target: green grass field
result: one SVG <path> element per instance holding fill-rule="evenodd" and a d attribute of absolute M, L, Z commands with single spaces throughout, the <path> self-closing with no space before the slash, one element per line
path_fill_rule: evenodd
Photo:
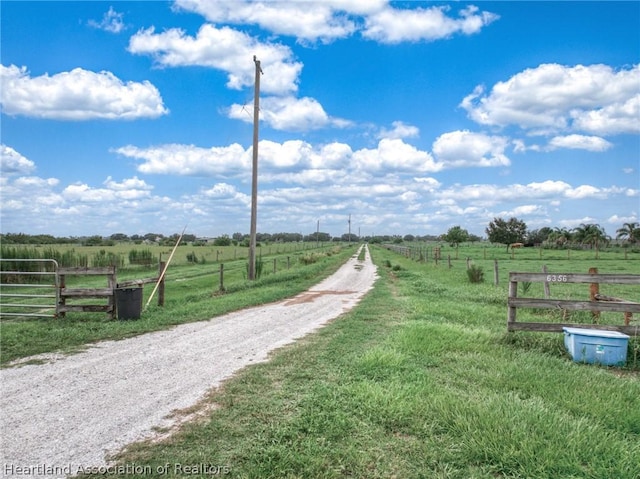
<path fill-rule="evenodd" d="M 535 478 L 640 478 L 640 369 L 637 340 L 631 341 L 629 362 L 621 369 L 572 363 L 563 347 L 561 333 L 506 333 L 506 285 L 494 286 L 491 280 L 475 285 L 465 280 L 466 261 L 453 262 L 452 267 L 417 262 L 378 247 L 371 247 L 381 278 L 357 308 L 315 333 L 275 353 L 270 362 L 247 367 L 195 407 L 202 412 L 199 420 L 183 426 L 180 431 L 162 442 L 136 444 L 118 458 L 120 466 L 137 465 L 172 476 L 212 477 L 211 470 L 221 476 L 241 478 Z M 603 270 L 634 272 L 636 263 L 612 260 L 596 265 Z M 539 270 L 532 259 L 501 266 L 507 269 Z M 592 266 L 590 257 L 581 262 L 560 265 L 578 272 Z M 142 474 L 116 475 L 112 477 L 149 477 Z"/>
<path fill-rule="evenodd" d="M 618 250 L 598 253 L 587 251 L 551 251 L 517 250 L 513 258 L 501 248 L 461 247 L 458 251 L 443 245 L 444 261 L 417 261 L 372 244 L 371 253 L 380 275 L 374 289 L 351 311 L 315 333 L 274 353 L 269 362 L 245 368 L 187 413 L 199 412 L 199 419 L 183 425 L 179 431 L 161 442 L 134 444 L 116 460 L 126 473 L 108 475 L 128 479 L 161 475 L 173 477 L 298 478 L 600 478 L 637 479 L 640 472 L 640 341 L 630 340 L 627 365 L 615 369 L 572 362 L 564 348 L 561 333 L 506 333 L 508 271 L 540 271 L 543 265 L 555 273 L 584 272 L 595 266 L 602 273 L 640 273 L 640 255 Z M 125 321 L 70 320 L 63 328 L 57 321 L 15 322 L 26 329 L 10 333 L 14 338 L 35 337 L 53 347 L 74 329 L 87 332 L 93 341 L 107 333 L 124 336 L 182 321 L 202 319 L 253 303 L 283 297 L 333 271 L 356 249 L 346 249 L 315 263 L 292 278 L 270 274 L 253 287 L 212 298 L 210 274 L 178 281 L 193 273 L 189 267 L 174 270 L 172 295 L 163 311 L 156 307 L 150 310 L 153 320 Z M 588 298 L 588 285 L 552 285 L 552 296 Z M 466 280 L 467 257 L 485 270 L 485 281 L 475 285 Z M 615 289 L 606 293 L 638 301 L 638 288 Z M 543 312 L 523 310 L 519 320 L 540 320 Z M 31 342 L 17 339 L 11 346 L 21 353 L 27 352 Z M 494 260 L 498 260 L 499 286 L 493 284 Z M 533 284 L 529 296 L 538 296 L 538 292 Z M 621 322 L 618 316 L 606 320 Z"/>

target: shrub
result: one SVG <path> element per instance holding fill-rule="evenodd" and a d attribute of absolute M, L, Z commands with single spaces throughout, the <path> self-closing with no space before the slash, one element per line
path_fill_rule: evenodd
<path fill-rule="evenodd" d="M 226 234 L 217 238 L 213 241 L 214 246 L 229 246 L 233 243 L 232 242 L 231 238 L 227 235 Z"/>
<path fill-rule="evenodd" d="M 301 263 L 305 265 L 309 265 L 317 262 L 319 258 L 317 257 L 319 256 L 313 253 L 309 253 L 311 254 L 306 254 L 302 256 L 300 256 L 299 260 Z"/>
<path fill-rule="evenodd" d="M 155 261 L 152 251 L 148 249 L 140 251 L 134 249 L 129 252 L 129 263 L 133 265 L 141 265 L 148 266 L 152 265 Z"/>
<path fill-rule="evenodd" d="M 119 255 L 112 252 L 108 252 L 104 250 L 101 250 L 93 255 L 91 263 L 93 267 L 105 267 L 109 266 L 124 267 L 124 259 L 119 256 Z"/>
<path fill-rule="evenodd" d="M 471 265 L 467 270 L 467 274 L 468 278 L 471 283 L 480 283 L 484 281 L 484 273 L 482 267 L 474 265 Z"/>

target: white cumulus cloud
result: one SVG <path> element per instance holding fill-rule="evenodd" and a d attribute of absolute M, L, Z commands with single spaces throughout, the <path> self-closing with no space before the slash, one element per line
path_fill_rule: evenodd
<path fill-rule="evenodd" d="M 264 75 L 261 80 L 261 90 L 267 93 L 282 95 L 297 91 L 299 76 L 302 69 L 302 64 L 293 60 L 291 48 L 281 44 L 263 43 L 244 33 L 225 26 L 220 28 L 210 24 L 204 24 L 194 37 L 179 29 L 170 29 L 157 34 L 153 27 L 138 32 L 130 38 L 128 49 L 132 54 L 151 55 L 159 65 L 170 67 L 191 66 L 201 66 L 213 68 L 226 72 L 228 76 L 227 88 L 240 89 L 254 85 L 255 66 L 252 60 L 254 54 L 260 62 Z"/>
<path fill-rule="evenodd" d="M 332 2 L 297 2 L 293 1 L 279 2 L 237 0 L 232 2 L 189 0 L 177 0 L 175 4 L 179 8 L 201 14 L 209 21 L 215 23 L 254 24 L 277 34 L 293 36 L 301 40 L 310 41 L 320 40 L 326 42 L 351 35 L 356 29 L 356 24 L 344 15 L 337 15 Z"/>
<path fill-rule="evenodd" d="M 342 128 L 350 126 L 352 123 L 346 120 L 330 117 L 318 101 L 309 97 L 298 98 L 291 96 L 280 97 L 276 96 L 269 96 L 262 99 L 260 103 L 260 120 L 276 130 L 297 131 L 307 131 L 330 127 Z M 253 122 L 252 106 L 233 104 L 228 111 L 228 117 L 248 122 Z"/>
<path fill-rule="evenodd" d="M 499 18 L 498 15 L 488 12 L 480 12 L 476 6 L 470 6 L 461 10 L 456 18 L 446 15 L 451 7 L 445 6 L 435 6 L 427 8 L 399 9 L 389 6 L 367 17 L 365 21 L 365 28 L 362 33 L 365 38 L 391 44 L 407 41 L 432 41 L 447 38 L 458 33 L 470 35 L 478 32 L 483 28 Z"/>
<path fill-rule="evenodd" d="M 391 7 L 389 0 L 326 0 L 320 1 L 292 0 L 284 2 L 257 0 L 237 0 L 233 2 L 224 2 L 216 0 L 176 0 L 176 8 L 197 13 L 213 23 L 246 24 L 256 25 L 278 35 L 294 36 L 300 43 L 329 42 L 348 37 L 360 32 L 363 37 L 383 43 L 398 43 L 404 41 L 430 41 L 449 37 L 455 33 L 468 34 L 476 33 L 499 17 L 495 13 L 481 12 L 474 6 L 465 7 L 455 15 L 448 15 L 449 7 L 412 8 L 406 9 Z"/>
<path fill-rule="evenodd" d="M 549 141 L 548 149 L 552 150 L 560 148 L 575 149 L 580 149 L 597 152 L 605 151 L 613 146 L 611 143 L 601 137 L 572 134 L 573 135 L 561 136 L 556 136 Z"/>
<path fill-rule="evenodd" d="M 433 172 L 442 170 L 442 165 L 436 163 L 430 153 L 418 149 L 414 146 L 406 143 L 399 139 L 385 139 L 380 140 L 376 149 L 368 149 L 364 148 L 353 153 L 353 159 L 358 170 L 371 171 L 376 171 L 384 168 L 388 168 L 392 170 L 406 170 L 418 172 Z"/>
<path fill-rule="evenodd" d="M 461 167 L 485 167 L 510 166 L 510 160 L 505 154 L 505 150 L 509 143 L 507 138 L 499 136 L 490 136 L 463 130 L 444 133 L 435 140 L 432 150 L 438 161 L 448 168 Z"/>
<path fill-rule="evenodd" d="M 535 68 L 526 69 L 505 81 L 496 83 L 488 92 L 481 85 L 462 101 L 461 106 L 466 109 L 470 118 L 480 124 L 503 127 L 514 124 L 532 132 L 580 131 L 598 135 L 640 132 L 640 81 L 640 65 L 618 70 L 603 64 L 567 66 L 556 64 L 543 64 Z"/>
<path fill-rule="evenodd" d="M 35 169 L 35 163 L 22 155 L 14 149 L 4 144 L 0 144 L 0 171 L 3 175 L 12 174 L 19 174 L 24 175 L 33 172 Z"/>
<path fill-rule="evenodd" d="M 599 188 L 591 185 L 582 185 L 565 192 L 566 196 L 571 199 L 581 199 L 591 197 L 597 197 L 606 198 L 606 193 Z"/>
<path fill-rule="evenodd" d="M 414 138 L 419 136 L 419 128 L 415 126 L 407 124 L 401 121 L 393 121 L 391 129 L 382 128 L 378 135 L 378 139 L 386 138 L 391 139 Z"/>
<path fill-rule="evenodd" d="M 9 66 L 0 65 L 0 78 L 2 86 L 0 90 L 0 100 L 4 114 L 49 119 L 68 120 L 117 119 L 130 120 L 140 118 L 155 118 L 168 113 L 157 88 L 149 82 L 124 82 L 110 72 L 104 71 L 98 73 L 78 68 L 50 76 L 46 74 L 32 78 L 25 67 Z"/>
<path fill-rule="evenodd" d="M 210 176 L 222 174 L 228 174 L 249 168 L 250 159 L 241 145 L 235 143 L 225 147 L 200 148 L 192 145 L 172 144 L 161 145 L 147 148 L 141 148 L 131 145 L 124 146 L 113 150 L 116 154 L 142 161 L 137 170 L 147 174 L 168 174 L 186 176 Z"/>

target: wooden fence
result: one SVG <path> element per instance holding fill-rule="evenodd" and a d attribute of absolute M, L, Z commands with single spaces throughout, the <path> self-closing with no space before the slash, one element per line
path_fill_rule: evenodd
<path fill-rule="evenodd" d="M 165 265 L 164 261 L 159 263 L 159 277 L 124 281 L 117 284 L 115 266 L 96 268 L 58 268 L 59 300 L 56 313 L 58 317 L 64 317 L 66 312 L 106 312 L 111 319 L 115 319 L 117 310 L 116 303 L 116 288 L 141 287 L 145 284 L 158 282 Z M 66 288 L 66 276 L 102 276 L 106 276 L 107 284 L 105 288 Z M 165 297 L 164 278 L 162 278 L 158 286 L 158 305 L 163 307 Z M 85 300 L 88 298 L 102 300 L 101 304 L 89 304 L 85 302 L 78 304 L 69 304 L 67 300 Z"/>
<path fill-rule="evenodd" d="M 617 284 L 640 285 L 640 275 L 626 274 L 599 274 L 595 273 L 583 274 L 569 273 L 565 274 L 531 273 L 510 272 L 509 277 L 508 310 L 507 327 L 508 331 L 515 331 L 519 330 L 553 332 L 562 332 L 564 327 L 576 327 L 594 329 L 612 330 L 635 336 L 640 335 L 640 326 L 630 325 L 632 313 L 640 313 L 640 303 L 600 295 L 596 286 L 600 284 Z M 555 299 L 517 298 L 518 282 L 545 282 L 545 291 L 550 283 L 580 283 L 591 284 L 591 293 L 589 301 L 580 301 Z M 564 323 L 516 322 L 516 313 L 518 308 L 558 309 L 564 311 L 591 311 L 594 316 L 594 323 L 590 324 Z M 625 312 L 625 325 L 598 324 L 595 320 L 601 312 Z"/>
<path fill-rule="evenodd" d="M 116 309 L 115 304 L 116 272 L 115 266 L 107 266 L 109 267 L 89 268 L 58 268 L 59 302 L 57 308 L 57 316 L 64 317 L 66 312 L 104 312 L 108 314 L 111 319 L 115 318 Z M 66 282 L 67 276 L 106 276 L 107 284 L 105 288 L 70 288 L 66 287 Z M 69 305 L 68 300 L 88 299 L 86 298 L 98 299 L 102 299 L 102 304 L 90 304 L 86 303 Z"/>

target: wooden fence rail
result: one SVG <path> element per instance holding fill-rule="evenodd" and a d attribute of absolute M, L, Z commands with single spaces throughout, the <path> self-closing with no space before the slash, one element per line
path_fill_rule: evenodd
<path fill-rule="evenodd" d="M 640 275 L 626 274 L 579 274 L 573 273 L 559 274 L 510 272 L 509 277 L 508 310 L 507 327 L 508 331 L 525 330 L 531 331 L 562 332 L 564 327 L 575 327 L 618 331 L 631 335 L 640 335 L 640 326 L 628 325 L 584 324 L 566 323 L 516 322 L 516 316 L 517 308 L 559 309 L 565 311 L 620 312 L 624 312 L 627 324 L 632 313 L 640 313 L 640 303 L 628 301 L 612 301 L 608 298 L 604 300 L 598 300 L 597 294 L 593 300 L 585 301 L 561 300 L 555 299 L 517 298 L 518 282 L 571 283 L 640 285 Z"/>
<path fill-rule="evenodd" d="M 115 305 L 114 292 L 116 285 L 116 270 L 115 266 L 107 266 L 109 267 L 89 268 L 59 268 L 58 273 L 59 295 L 59 302 L 57 306 L 57 316 L 64 317 L 66 312 L 104 312 L 108 314 L 111 319 L 115 318 L 116 309 Z M 66 288 L 66 276 L 106 276 L 107 280 L 107 286 L 103 288 Z M 106 304 L 77 304 L 71 305 L 67 303 L 67 300 L 87 299 L 88 298 L 96 298 L 106 300 Z"/>
<path fill-rule="evenodd" d="M 2 291 L 0 306 L 0 317 L 65 317 L 67 312 L 106 312 L 110 319 L 115 319 L 117 311 L 116 290 L 122 288 L 141 287 L 145 284 L 152 283 L 158 283 L 158 306 L 164 306 L 165 294 L 165 282 L 163 277 L 128 280 L 118 283 L 116 279 L 116 266 L 98 267 L 59 267 L 54 260 L 6 259 L 0 259 L 4 262 L 48 262 L 55 265 L 51 271 L 13 271 L 5 270 L 1 271 L 2 279 L 9 278 L 7 284 L 0 284 Z M 106 283 L 104 287 L 68 287 L 67 278 L 73 276 L 106 276 Z M 38 283 L 16 283 L 21 278 L 32 276 L 39 277 L 45 275 L 53 278 L 50 283 L 44 284 Z M 38 288 L 46 288 L 52 292 L 45 294 L 37 294 L 33 292 L 23 294 L 12 291 L 19 287 L 31 290 Z M 23 301 L 15 304 L 7 302 L 4 298 L 18 298 Z M 163 271 L 165 263 L 160 261 L 158 270 Z M 37 313 L 29 313 L 27 308 L 37 309 Z M 42 298 L 46 298 L 46 303 L 42 301 L 38 302 Z"/>

